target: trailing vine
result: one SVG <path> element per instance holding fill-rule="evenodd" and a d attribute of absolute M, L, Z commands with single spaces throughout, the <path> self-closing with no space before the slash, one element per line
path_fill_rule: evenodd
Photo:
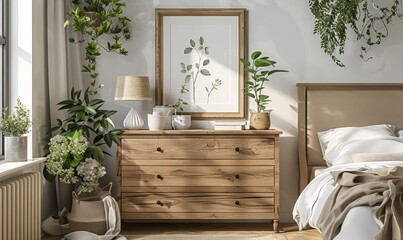
<path fill-rule="evenodd" d="M 365 62 L 373 57 L 366 57 L 372 46 L 381 44 L 383 39 L 387 38 L 389 34 L 388 25 L 395 18 L 403 18 L 403 8 L 401 0 L 378 1 L 374 0 L 309 0 L 309 6 L 315 18 L 314 34 L 320 35 L 321 43 L 321 47 L 325 53 L 329 55 L 336 64 L 341 67 L 346 66 L 337 58 L 344 53 L 345 45 L 347 38 L 347 26 L 351 28 L 356 36 L 356 39 L 362 43 L 360 51 L 360 56 Z"/>
<path fill-rule="evenodd" d="M 97 85 L 97 79 L 99 75 L 96 70 L 96 58 L 102 54 L 102 50 L 109 52 L 114 52 L 120 55 L 127 55 L 128 51 L 124 47 L 121 40 L 129 40 L 131 36 L 130 30 L 128 24 L 131 20 L 123 15 L 123 9 L 127 6 L 123 0 L 72 0 L 73 8 L 69 10 L 68 15 L 69 19 L 65 21 L 65 27 L 70 27 L 79 34 L 79 38 L 69 38 L 69 42 L 74 43 L 86 43 L 85 52 L 85 56 L 86 64 L 82 64 L 82 72 L 88 73 L 91 79 L 90 85 L 92 89 L 89 90 L 89 94 L 93 95 L 97 94 L 98 89 L 102 88 L 102 85 Z M 103 38 L 103 42 L 99 40 Z"/>

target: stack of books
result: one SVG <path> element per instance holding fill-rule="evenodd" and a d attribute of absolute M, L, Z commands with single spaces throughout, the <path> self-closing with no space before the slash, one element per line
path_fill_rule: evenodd
<path fill-rule="evenodd" d="M 214 130 L 243 130 L 245 129 L 246 121 L 247 120 L 219 120 L 214 122 Z"/>

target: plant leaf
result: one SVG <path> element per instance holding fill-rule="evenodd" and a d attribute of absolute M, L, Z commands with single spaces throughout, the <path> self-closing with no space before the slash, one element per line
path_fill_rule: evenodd
<path fill-rule="evenodd" d="M 201 72 L 202 75 L 206 76 L 210 76 L 211 75 L 209 71 L 206 69 L 202 69 Z"/>
<path fill-rule="evenodd" d="M 190 45 L 193 47 L 195 47 L 195 43 L 191 38 L 190 40 Z"/>
<path fill-rule="evenodd" d="M 207 59 L 203 61 L 203 66 L 207 66 L 210 62 L 210 61 L 211 60 Z"/>
<path fill-rule="evenodd" d="M 252 60 L 256 60 L 262 53 L 260 51 L 256 51 L 252 53 L 251 56 Z"/>
<path fill-rule="evenodd" d="M 188 54 L 192 52 L 193 48 L 189 47 L 184 50 L 184 54 Z"/>
<path fill-rule="evenodd" d="M 185 83 L 189 82 L 191 78 L 191 75 L 187 75 L 185 78 Z"/>
<path fill-rule="evenodd" d="M 245 95 L 252 98 L 255 98 L 255 95 L 249 92 L 244 92 Z"/>
<path fill-rule="evenodd" d="M 241 58 L 240 60 L 244 65 L 245 67 L 249 67 L 251 64 L 249 60 Z"/>
<path fill-rule="evenodd" d="M 268 76 L 269 76 L 275 73 L 284 72 L 289 72 L 286 70 L 272 70 L 268 72 L 267 75 Z"/>
<path fill-rule="evenodd" d="M 87 113 L 92 114 L 96 114 L 96 113 L 95 109 L 90 106 L 86 106 L 88 107 L 85 107 L 84 111 Z"/>
<path fill-rule="evenodd" d="M 267 67 L 273 65 L 273 61 L 268 60 L 264 59 L 259 59 L 255 60 L 255 67 Z"/>
<path fill-rule="evenodd" d="M 204 43 L 204 38 L 202 37 L 200 37 L 199 41 L 200 45 L 203 45 Z"/>

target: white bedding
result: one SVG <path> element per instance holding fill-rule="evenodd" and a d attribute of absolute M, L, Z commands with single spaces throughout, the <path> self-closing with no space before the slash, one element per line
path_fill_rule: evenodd
<path fill-rule="evenodd" d="M 313 179 L 300 195 L 294 207 L 293 216 L 298 225 L 300 230 L 308 226 L 314 227 L 320 231 L 317 226 L 317 222 L 322 208 L 335 186 L 332 178 L 330 174 L 331 171 L 352 170 L 364 170 L 389 167 L 403 166 L 403 161 L 384 161 L 380 162 L 353 163 L 333 166 L 324 170 Z M 365 240 L 372 239 L 382 226 L 380 222 L 372 215 L 372 210 L 368 207 L 359 207 L 350 211 L 345 220 L 340 233 L 335 239 L 339 240 L 344 239 L 361 239 Z M 372 216 L 372 218 L 368 218 L 368 216 Z M 348 222 L 351 224 L 344 224 Z"/>

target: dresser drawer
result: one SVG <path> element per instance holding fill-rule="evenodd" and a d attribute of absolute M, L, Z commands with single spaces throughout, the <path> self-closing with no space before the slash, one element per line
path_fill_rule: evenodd
<path fill-rule="evenodd" d="M 122 166 L 122 187 L 137 186 L 187 186 L 191 187 L 204 186 L 218 187 L 219 186 L 256 186 L 267 187 L 274 186 L 275 176 L 274 166 Z"/>
<path fill-rule="evenodd" d="M 158 131 L 136 130 L 127 130 L 120 137 L 122 143 L 117 149 L 117 185 L 118 199 L 122 220 L 137 221 L 185 221 L 189 220 L 194 221 L 241 221 L 245 220 L 266 222 L 273 219 L 273 229 L 278 232 L 279 208 L 279 135 L 282 131 L 272 130 L 235 130 L 231 131 L 198 129 L 190 130 L 168 130 Z"/>
<path fill-rule="evenodd" d="M 274 193 L 171 193 L 167 194 L 161 193 L 122 193 L 122 213 L 132 213 L 136 212 L 149 213 L 182 213 L 186 212 L 199 213 L 209 212 L 224 213 L 236 212 L 241 213 L 251 212 L 262 213 L 274 213 Z"/>
<path fill-rule="evenodd" d="M 138 159 L 219 159 L 223 160 L 230 159 L 275 159 L 275 141 L 273 138 L 259 137 L 250 137 L 246 136 L 243 138 L 219 137 L 202 137 L 198 136 L 193 138 L 185 137 L 169 137 L 149 138 L 145 137 L 140 139 L 122 139 L 122 152 L 123 160 Z"/>

